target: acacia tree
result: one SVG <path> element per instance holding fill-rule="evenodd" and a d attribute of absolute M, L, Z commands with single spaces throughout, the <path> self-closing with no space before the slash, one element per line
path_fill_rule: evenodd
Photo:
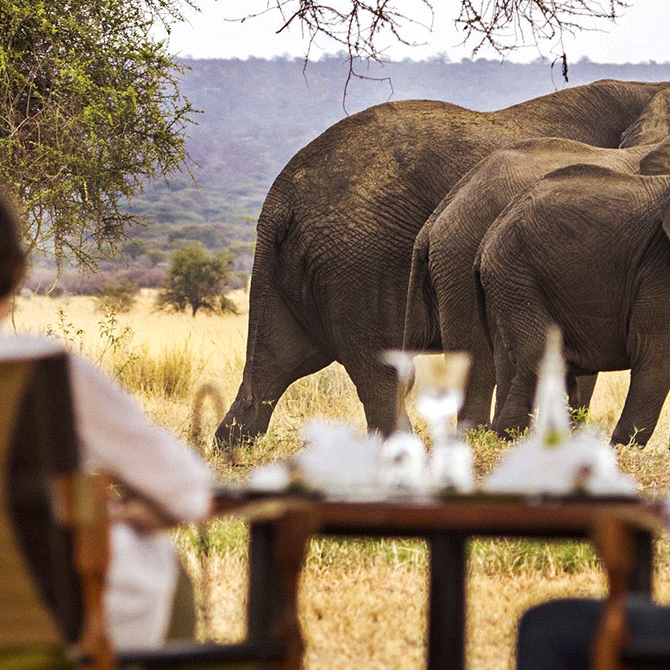
<path fill-rule="evenodd" d="M 398 3 L 393 0 L 338 0 L 322 3 L 317 0 L 268 0 L 266 7 L 261 13 L 278 12 L 282 15 L 277 32 L 282 32 L 292 26 L 299 26 L 307 41 L 306 61 L 316 37 L 323 35 L 344 47 L 349 55 L 350 75 L 354 74 L 353 63 L 356 58 L 380 60 L 380 41 L 384 35 L 390 35 L 400 43 L 411 44 L 404 36 L 406 26 L 419 21 L 415 18 L 422 10 L 432 16 L 435 3 L 448 3 L 454 6 L 454 23 L 463 35 L 463 42 L 472 44 L 473 56 L 485 45 L 490 46 L 502 55 L 528 44 L 538 44 L 544 41 L 556 41 L 560 44 L 564 34 L 577 32 L 589 19 L 615 20 L 627 3 L 623 0 L 419 0 L 405 1 L 403 10 L 397 9 Z M 563 52 L 562 59 L 565 76 L 567 73 L 567 56 Z"/>
<path fill-rule="evenodd" d="M 140 191 L 148 181 L 187 167 L 184 132 L 194 110 L 189 101 L 180 95 L 178 85 L 182 70 L 163 42 L 152 39 L 151 28 L 159 20 L 168 28 L 181 18 L 178 0 L 0 0 L 0 180 L 14 193 L 22 207 L 26 240 L 30 248 L 54 253 L 59 271 L 65 258 L 77 265 L 92 268 L 100 258 L 112 256 L 132 225 L 140 222 L 124 210 L 127 200 Z"/>
<path fill-rule="evenodd" d="M 232 257 L 228 252 L 212 255 L 200 244 L 193 244 L 182 247 L 173 253 L 172 264 L 166 281 L 158 297 L 158 306 L 183 312 L 189 306 L 194 317 L 199 309 L 216 312 L 236 311 L 234 304 L 224 296 L 227 285 Z"/>

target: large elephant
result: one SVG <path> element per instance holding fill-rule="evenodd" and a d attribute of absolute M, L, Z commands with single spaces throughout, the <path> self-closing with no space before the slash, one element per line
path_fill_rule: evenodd
<path fill-rule="evenodd" d="M 521 194 L 500 215 L 483 238 L 474 263 L 483 301 L 485 320 L 494 347 L 498 391 L 493 426 L 500 434 L 529 425 L 538 366 L 543 353 L 546 330 L 554 323 L 563 331 L 564 352 L 570 376 L 609 370 L 632 370 L 625 406 L 612 436 L 612 443 L 647 442 L 653 431 L 670 385 L 670 178 L 670 145 L 663 144 L 640 162 L 640 174 L 630 175 L 591 165 L 576 165 L 550 173 Z"/>
<path fill-rule="evenodd" d="M 418 230 L 457 180 L 491 151 L 526 137 L 561 136 L 603 147 L 618 147 L 623 132 L 632 124 L 656 92 L 669 86 L 668 82 L 642 83 L 607 80 L 560 91 L 495 112 L 476 112 L 446 102 L 411 100 L 381 104 L 346 118 L 329 128 L 295 155 L 277 177 L 266 198 L 258 221 L 256 249 L 252 275 L 246 362 L 238 395 L 215 434 L 220 445 L 265 432 L 276 402 L 292 382 L 337 360 L 346 368 L 363 403 L 369 427 L 387 433 L 394 428 L 396 381 L 392 370 L 379 361 L 380 350 L 401 347 L 408 276 L 414 239 Z"/>
<path fill-rule="evenodd" d="M 640 159 L 657 143 L 670 136 L 670 88 L 656 94 L 639 118 L 623 135 L 621 149 L 605 149 L 562 138 L 534 138 L 517 143 L 491 153 L 464 176 L 442 201 L 418 233 L 414 246 L 408 291 L 403 344 L 405 349 L 418 351 L 437 348 L 468 351 L 472 358 L 471 373 L 459 419 L 465 425 L 489 424 L 495 372 L 492 350 L 479 320 L 473 275 L 473 263 L 479 244 L 489 227 L 504 208 L 517 194 L 549 172 L 576 163 L 596 164 L 629 174 L 638 171 Z M 588 405 L 595 379 L 589 378 L 571 398 L 573 406 Z"/>

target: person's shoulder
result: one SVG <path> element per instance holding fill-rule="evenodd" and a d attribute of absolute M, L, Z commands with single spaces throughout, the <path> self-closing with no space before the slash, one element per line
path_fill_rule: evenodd
<path fill-rule="evenodd" d="M 63 345 L 54 340 L 42 337 L 12 337 L 2 334 L 0 337 L 0 361 L 21 360 L 47 357 L 67 353 Z"/>
<path fill-rule="evenodd" d="M 118 381 L 105 370 L 85 356 L 72 353 L 69 356 L 69 364 L 71 377 L 75 385 L 81 387 L 92 394 L 103 393 L 109 396 L 113 395 L 127 397 L 131 397 L 121 386 Z"/>

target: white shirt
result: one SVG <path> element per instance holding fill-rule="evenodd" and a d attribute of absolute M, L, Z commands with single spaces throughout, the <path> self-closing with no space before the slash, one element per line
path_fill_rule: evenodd
<path fill-rule="evenodd" d="M 69 358 L 75 423 L 81 443 L 83 467 L 90 470 L 103 470 L 155 503 L 174 518 L 184 522 L 202 522 L 209 509 L 214 474 L 196 452 L 168 432 L 151 423 L 137 402 L 97 368 L 82 358 L 71 354 Z M 116 523 L 111 532 L 111 562 L 108 578 L 105 603 L 111 641 L 116 648 L 148 647 L 162 645 L 169 624 L 172 602 L 178 571 L 177 556 L 169 534 L 165 532 L 141 533 L 126 525 Z M 64 350 L 56 342 L 45 339 L 12 337 L 0 331 L 0 359 L 33 358 Z"/>

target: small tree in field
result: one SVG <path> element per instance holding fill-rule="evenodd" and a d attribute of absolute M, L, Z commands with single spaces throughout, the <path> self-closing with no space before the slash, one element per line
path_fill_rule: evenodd
<path fill-rule="evenodd" d="M 172 258 L 172 265 L 158 299 L 159 306 L 181 312 L 190 306 L 193 317 L 200 309 L 214 312 L 237 311 L 235 305 L 223 295 L 228 284 L 229 270 L 232 259 L 230 253 L 223 253 L 212 255 L 202 246 L 196 244 L 186 246 L 175 251 Z"/>

